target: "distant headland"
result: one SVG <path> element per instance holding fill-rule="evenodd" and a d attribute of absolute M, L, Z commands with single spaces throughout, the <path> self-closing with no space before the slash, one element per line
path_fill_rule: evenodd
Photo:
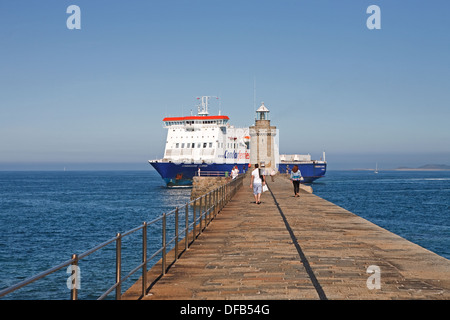
<path fill-rule="evenodd" d="M 399 167 L 396 169 L 395 170 L 435 170 L 450 170 L 450 166 L 449 165 L 437 164 L 427 164 L 416 168 L 406 167 Z"/>
<path fill-rule="evenodd" d="M 416 168 L 403 166 L 396 168 L 378 168 L 379 171 L 435 171 L 450 170 L 450 165 L 438 164 L 427 164 Z M 355 168 L 353 169 L 348 169 L 346 170 L 355 171 L 375 171 L 375 169 L 373 168 Z"/>

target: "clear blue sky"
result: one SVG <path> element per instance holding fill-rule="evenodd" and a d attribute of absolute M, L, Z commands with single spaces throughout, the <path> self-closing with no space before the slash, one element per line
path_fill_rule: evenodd
<path fill-rule="evenodd" d="M 235 1 L 231 0 L 133 1 L 70 0 L 36 1 L 2 0 L 0 4 L 0 170 L 15 168 L 61 168 L 96 162 L 99 169 L 106 163 L 129 163 L 145 169 L 150 167 L 145 161 L 163 156 L 166 132 L 161 121 L 164 116 L 189 114 L 200 95 L 217 95 L 221 97 L 221 109 L 237 127 L 252 125 L 254 117 L 254 82 L 256 78 L 256 99 L 258 106 L 262 100 L 270 110 L 272 124 L 280 128 L 280 148 L 282 153 L 310 153 L 317 159 L 325 149 L 330 169 L 371 167 L 392 168 L 403 165 L 417 166 L 429 163 L 450 164 L 450 2 L 446 0 L 416 1 L 382 0 L 326 0 Z M 68 30 L 66 8 L 72 3 L 81 7 L 81 30 Z M 381 30 L 368 30 L 366 8 L 373 3 L 381 8 Z M 210 111 L 217 114 L 217 103 Z"/>

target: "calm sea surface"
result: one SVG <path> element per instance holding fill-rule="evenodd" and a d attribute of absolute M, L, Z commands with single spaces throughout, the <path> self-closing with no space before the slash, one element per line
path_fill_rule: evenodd
<path fill-rule="evenodd" d="M 119 232 L 123 233 L 141 225 L 145 221 L 150 221 L 175 208 L 189 201 L 191 189 L 170 189 L 165 187 L 162 179 L 153 169 L 148 171 L 22 172 L 0 172 L 0 290 L 70 259 L 73 253 L 80 254 L 113 237 Z M 115 243 L 81 261 L 80 266 L 81 282 L 80 299 L 96 299 L 115 283 Z M 70 295 L 66 282 L 69 276 L 64 269 L 51 276 L 7 296 L 10 299 L 68 299 Z M 129 272 L 141 262 L 141 231 L 134 236 L 127 237 L 122 244 L 123 276 Z M 161 222 L 149 231 L 149 246 L 161 248 Z M 141 273 L 137 272 L 136 276 L 122 286 L 125 289 L 135 282 Z M 149 256 L 155 251 L 148 250 Z M 153 234 L 155 241 L 150 240 Z"/>
<path fill-rule="evenodd" d="M 0 172 L 0 290 L 67 260 L 75 253 L 79 254 L 113 237 L 119 232 L 127 231 L 157 217 L 189 201 L 190 189 L 166 189 L 162 180 L 154 170 L 143 171 L 29 172 Z M 377 173 L 361 171 L 328 171 L 326 177 L 313 185 L 314 193 L 368 220 L 442 256 L 450 259 L 450 171 L 408 172 L 388 171 Z M 80 262 L 81 282 L 80 299 L 96 299 L 115 282 L 115 247 L 112 245 Z M 66 285 L 68 275 L 64 269 L 53 275 L 7 296 L 6 299 L 69 299 L 70 293 Z M 140 263 L 141 238 L 131 236 L 123 245 L 124 275 Z M 161 243 L 159 226 L 149 231 L 150 247 L 159 248 Z M 138 279 L 139 273 L 122 286 L 127 288 Z"/>
<path fill-rule="evenodd" d="M 329 171 L 324 179 L 313 186 L 314 194 L 342 207 L 380 226 L 450 260 L 450 171 L 381 171 L 377 174 L 367 171 Z"/>

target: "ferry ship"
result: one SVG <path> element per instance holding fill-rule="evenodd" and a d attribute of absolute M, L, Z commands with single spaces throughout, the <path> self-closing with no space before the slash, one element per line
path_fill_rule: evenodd
<path fill-rule="evenodd" d="M 164 127 L 168 129 L 164 157 L 158 160 L 149 160 L 149 162 L 161 176 L 168 187 L 176 187 L 191 186 L 193 177 L 197 175 L 205 175 L 209 176 L 229 174 L 234 167 L 238 166 L 240 173 L 247 170 L 250 158 L 249 149 L 249 128 L 238 128 L 230 125 L 228 115 L 209 115 L 208 106 L 210 96 L 202 96 L 198 111 L 197 116 L 167 117 L 163 119 Z"/>
<path fill-rule="evenodd" d="M 204 96 L 198 99 L 202 101 L 198 107 L 198 114 L 180 117 L 167 117 L 163 119 L 164 126 L 167 130 L 167 135 L 163 159 L 153 160 L 148 161 L 160 175 L 168 187 L 191 187 L 194 176 L 227 176 L 236 165 L 241 173 L 248 171 L 250 160 L 250 127 L 240 128 L 232 126 L 229 122 L 229 117 L 224 115 L 209 115 L 208 108 L 210 96 Z M 294 165 L 298 165 L 304 179 L 301 183 L 310 183 L 319 178 L 324 176 L 326 171 L 326 164 L 325 159 L 319 161 L 311 159 L 311 155 L 279 155 L 279 162 L 275 166 L 280 173 L 289 173 Z M 277 146 L 274 150 L 278 150 Z"/>

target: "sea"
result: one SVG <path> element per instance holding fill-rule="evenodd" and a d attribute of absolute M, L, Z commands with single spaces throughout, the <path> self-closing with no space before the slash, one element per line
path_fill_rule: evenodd
<path fill-rule="evenodd" d="M 154 169 L 142 171 L 0 171 L 0 290 L 8 287 L 70 259 L 73 254 L 80 254 L 116 236 L 141 225 L 145 221 L 151 221 L 189 202 L 191 189 L 166 188 L 161 178 Z M 377 175 L 372 171 L 337 171 L 329 170 L 326 176 L 312 185 L 315 194 L 421 246 L 450 260 L 450 171 L 380 171 Z M 77 298 L 84 300 L 95 300 L 115 282 L 115 245 L 110 245 L 80 261 L 80 287 Z M 66 300 L 71 297 L 67 283 L 71 273 L 64 269 L 1 298 L 5 300 Z M 122 273 L 126 274 L 140 263 L 142 258 L 140 233 L 136 232 L 122 244 Z M 149 228 L 149 254 L 161 246 L 161 225 Z M 122 292 L 139 278 L 139 271 L 124 282 Z M 114 293 L 105 298 L 114 299 Z M 153 264 L 161 257 L 156 255 Z"/>

